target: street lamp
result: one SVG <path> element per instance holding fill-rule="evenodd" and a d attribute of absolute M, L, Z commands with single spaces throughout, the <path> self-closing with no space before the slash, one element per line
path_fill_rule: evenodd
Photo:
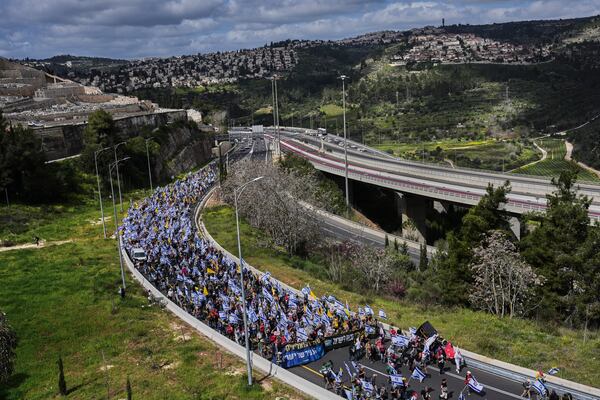
<path fill-rule="evenodd" d="M 101 192 L 101 188 L 99 176 L 97 160 L 97 156 L 103 151 L 104 151 L 111 148 L 109 147 L 105 147 L 94 152 L 94 159 L 96 172 L 97 182 L 99 200 L 101 213 L 101 217 L 103 229 L 104 239 L 108 238 L 107 237 L 106 235 L 106 231 L 105 220 L 103 210 L 103 205 Z"/>
<path fill-rule="evenodd" d="M 117 214 L 115 200 L 114 190 L 112 176 L 112 172 L 113 168 L 118 167 L 119 163 L 130 159 L 130 157 L 124 157 L 126 158 L 119 159 L 109 165 L 109 177 L 112 196 L 113 209 L 115 222 L 115 234 L 117 241 L 117 248 L 119 256 L 121 274 L 122 282 L 122 292 L 124 296 L 126 287 L 122 256 L 121 249 L 121 237 L 119 231 L 119 227 Z"/>
<path fill-rule="evenodd" d="M 339 77 L 342 81 L 343 99 L 343 122 L 344 144 L 344 148 L 345 170 L 345 187 L 346 203 L 347 209 L 348 211 L 350 206 L 349 199 L 348 174 L 348 168 L 347 147 L 347 143 L 346 120 L 346 113 L 345 90 L 345 81 L 348 77 L 346 75 L 342 75 Z"/>
<path fill-rule="evenodd" d="M 148 170 L 149 180 L 151 193 L 153 191 L 152 178 L 151 172 L 151 168 L 149 154 L 148 142 L 154 138 L 150 137 L 145 139 L 145 142 L 147 157 Z"/>
<path fill-rule="evenodd" d="M 277 153 L 280 154 L 280 138 L 279 121 L 278 98 L 277 81 L 280 77 L 278 75 L 274 75 L 270 78 L 272 81 L 273 88 L 274 110 L 274 119 L 277 136 Z"/>
<path fill-rule="evenodd" d="M 252 183 L 264 178 L 264 176 L 260 176 L 243 184 L 234 190 L 234 201 L 236 217 L 237 240 L 240 269 L 240 273 L 241 291 L 244 327 L 246 354 L 246 359 L 248 378 L 248 385 L 252 386 L 252 368 L 250 358 L 249 335 L 248 329 L 246 304 L 244 284 L 243 267 L 241 244 L 240 238 L 239 215 L 237 202 L 239 197 L 245 188 Z"/>
<path fill-rule="evenodd" d="M 123 211 L 122 199 L 121 192 L 120 179 L 118 163 L 117 156 L 117 150 L 118 146 L 119 146 L 126 143 L 125 141 L 119 143 L 114 146 L 114 153 L 116 168 L 117 179 L 119 196 L 120 205 L 120 209 L 122 213 Z"/>

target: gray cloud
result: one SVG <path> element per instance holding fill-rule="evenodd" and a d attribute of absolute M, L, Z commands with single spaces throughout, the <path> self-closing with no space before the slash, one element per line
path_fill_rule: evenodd
<path fill-rule="evenodd" d="M 111 0 L 0 0 L 0 15 L 4 16 L 0 31 L 0 55 L 12 57 L 44 57 L 64 53 L 125 58 L 135 58 L 147 56 L 163 56 L 260 46 L 268 42 L 291 38 L 322 39 L 336 39 L 382 29 L 405 29 L 431 24 L 439 24 L 444 17 L 447 23 L 483 23 L 546 18 L 567 18 L 600 13 L 600 0 L 448 0 L 328 0 Z"/>

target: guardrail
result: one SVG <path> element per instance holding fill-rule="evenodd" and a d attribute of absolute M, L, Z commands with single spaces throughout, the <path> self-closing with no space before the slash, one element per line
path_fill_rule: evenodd
<path fill-rule="evenodd" d="M 536 375 L 536 371 L 498 360 L 465 350 L 461 346 L 461 351 L 467 363 L 482 370 L 512 381 L 522 382 L 529 378 L 534 380 Z M 553 389 L 560 393 L 570 392 L 576 400 L 600 400 L 600 389 L 588 386 L 553 376 L 547 376 L 546 379 L 548 389 Z M 208 198 L 213 195 L 214 187 L 205 197 L 195 210 L 195 215 L 194 219 L 197 230 L 217 248 L 232 259 L 239 263 L 239 259 L 219 244 L 214 239 L 206 229 L 202 221 L 200 213 Z M 280 281 L 281 286 L 300 295 L 300 291 Z M 259 275 L 263 275 L 263 272 L 245 263 L 245 266 L 250 270 Z M 390 330 L 390 324 L 382 323 L 386 330 Z"/>

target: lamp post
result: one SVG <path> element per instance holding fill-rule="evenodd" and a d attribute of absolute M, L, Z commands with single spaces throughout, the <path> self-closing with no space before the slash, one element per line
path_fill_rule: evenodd
<path fill-rule="evenodd" d="M 94 152 L 94 159 L 96 172 L 97 182 L 99 201 L 100 205 L 101 217 L 103 229 L 104 239 L 108 238 L 107 237 L 106 234 L 105 217 L 104 219 L 103 205 L 101 192 L 101 188 L 98 169 L 97 158 L 97 157 L 101 152 L 106 150 L 110 148 L 111 147 L 107 147 L 98 150 Z"/>
<path fill-rule="evenodd" d="M 280 137 L 279 120 L 278 97 L 277 81 L 280 77 L 277 75 L 273 75 L 270 79 L 272 80 L 274 89 L 273 88 L 274 94 L 274 115 L 275 125 L 277 136 L 277 153 L 279 156 L 280 152 Z"/>
<path fill-rule="evenodd" d="M 149 154 L 148 142 L 153 139 L 152 137 L 150 138 L 146 138 L 145 141 L 146 151 L 147 157 L 148 171 L 150 187 L 151 192 L 153 191 L 152 176 L 151 172 L 151 168 Z"/>
<path fill-rule="evenodd" d="M 250 358 L 249 335 L 248 328 L 246 304 L 244 284 L 243 267 L 241 244 L 240 238 L 239 215 L 237 202 L 239 197 L 245 188 L 250 184 L 264 178 L 264 176 L 260 176 L 243 184 L 234 190 L 234 202 L 235 208 L 237 236 L 238 252 L 240 267 L 241 296 L 242 298 L 243 317 L 246 353 L 246 359 L 248 378 L 248 385 L 252 386 L 252 368 Z"/>
<path fill-rule="evenodd" d="M 118 162 L 117 157 L 117 148 L 121 145 L 126 143 L 124 140 L 123 142 L 117 143 L 114 147 L 114 155 L 116 167 L 117 181 L 118 185 L 118 189 L 120 206 L 120 211 L 123 212 L 122 198 L 121 193 L 120 179 Z"/>
<path fill-rule="evenodd" d="M 115 223 L 115 234 L 117 241 L 117 248 L 119 256 L 122 284 L 123 296 L 125 291 L 126 287 L 122 256 L 121 249 L 121 237 L 119 231 L 118 220 L 115 199 L 113 183 L 112 178 L 112 172 L 113 168 L 118 167 L 119 163 L 130 159 L 130 157 L 125 157 L 125 158 L 117 160 L 109 165 L 109 176 L 112 198 L 113 208 Z"/>
<path fill-rule="evenodd" d="M 348 211 L 350 206 L 349 201 L 349 197 L 348 174 L 348 168 L 347 147 L 347 143 L 346 120 L 346 113 L 345 90 L 345 81 L 348 77 L 346 75 L 342 75 L 339 77 L 342 81 L 342 88 L 343 94 L 342 98 L 343 102 L 343 123 L 344 145 L 344 149 L 345 171 L 345 187 L 346 203 L 347 209 Z"/>

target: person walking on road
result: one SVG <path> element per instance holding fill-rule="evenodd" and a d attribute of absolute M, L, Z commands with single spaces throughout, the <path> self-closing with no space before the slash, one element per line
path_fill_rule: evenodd
<path fill-rule="evenodd" d="M 438 362 L 439 372 L 440 375 L 444 374 L 445 360 L 444 355 L 442 354 L 440 354 L 438 358 Z"/>
<path fill-rule="evenodd" d="M 531 399 L 531 388 L 532 390 L 531 380 L 528 378 L 522 385 L 524 389 L 521 395 L 521 397 L 525 397 L 526 398 Z"/>
<path fill-rule="evenodd" d="M 439 399 L 442 400 L 448 400 L 448 392 L 447 381 L 445 377 L 441 382 L 440 389 Z"/>

